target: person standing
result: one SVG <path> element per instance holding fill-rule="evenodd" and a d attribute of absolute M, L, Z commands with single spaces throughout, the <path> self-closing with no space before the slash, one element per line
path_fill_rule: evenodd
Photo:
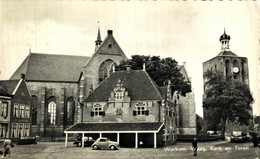
<path fill-rule="evenodd" d="M 11 155 L 11 149 L 12 141 L 8 138 L 7 137 L 4 141 L 4 156 L 5 158 L 8 153 L 10 157 Z"/>
<path fill-rule="evenodd" d="M 192 142 L 193 153 L 195 157 L 196 155 L 197 157 L 197 139 L 195 137 Z"/>

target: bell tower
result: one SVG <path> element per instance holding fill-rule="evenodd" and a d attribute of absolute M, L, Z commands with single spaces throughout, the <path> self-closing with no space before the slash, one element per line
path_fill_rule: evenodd
<path fill-rule="evenodd" d="M 242 57 L 238 56 L 230 50 L 230 45 L 229 43 L 231 38 L 226 32 L 224 28 L 224 33 L 220 36 L 219 40 L 221 44 L 221 50 L 219 54 L 211 59 L 205 62 L 203 62 L 203 72 L 206 72 L 208 69 L 213 70 L 217 70 L 223 72 L 224 76 L 227 78 L 231 78 L 232 80 L 239 81 L 248 85 L 249 85 L 248 66 L 248 60 L 246 57 Z M 206 82 L 204 78 L 204 83 Z"/>

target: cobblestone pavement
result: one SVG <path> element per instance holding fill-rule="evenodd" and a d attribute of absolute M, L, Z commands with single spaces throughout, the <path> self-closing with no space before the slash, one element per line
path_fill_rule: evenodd
<path fill-rule="evenodd" d="M 35 145 L 16 145 L 12 149 L 12 153 L 11 158 L 18 159 L 16 158 L 29 159 L 68 159 L 76 159 L 80 158 L 89 159 L 109 159 L 116 158 L 120 159 L 129 158 L 135 158 L 133 159 L 144 158 L 155 159 L 159 158 L 168 159 L 166 158 L 187 159 L 193 158 L 204 159 L 212 158 L 227 159 L 257 159 L 260 155 L 260 148 L 255 148 L 252 143 L 230 143 L 226 141 L 223 142 L 214 142 L 198 143 L 198 156 L 192 156 L 191 143 L 180 143 L 168 147 L 158 148 L 157 149 L 151 148 L 141 148 L 137 149 L 133 148 L 121 148 L 118 150 L 113 151 L 109 150 L 93 150 L 89 147 L 81 148 L 82 147 L 77 147 L 71 143 L 69 143 L 67 148 L 64 147 L 64 142 L 40 142 Z"/>

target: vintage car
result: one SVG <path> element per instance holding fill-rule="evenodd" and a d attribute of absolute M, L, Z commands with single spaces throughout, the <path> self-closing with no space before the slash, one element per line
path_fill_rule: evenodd
<path fill-rule="evenodd" d="M 247 141 L 247 137 L 245 132 L 244 134 L 242 131 L 233 131 L 231 137 L 231 141 L 230 139 L 231 143 L 236 142 L 246 142 Z"/>
<path fill-rule="evenodd" d="M 105 137 L 100 137 L 102 138 L 99 138 L 93 143 L 91 147 L 95 150 L 100 149 L 104 149 L 117 150 L 119 148 L 119 144 L 118 146 L 117 142 L 113 141 L 110 141 L 110 139 Z"/>
<path fill-rule="evenodd" d="M 91 137 L 86 136 L 85 138 L 84 136 L 84 146 L 90 146 L 96 141 Z M 82 147 L 82 137 L 80 137 L 82 136 L 78 137 L 75 139 L 73 144 L 75 144 L 79 147 Z"/>

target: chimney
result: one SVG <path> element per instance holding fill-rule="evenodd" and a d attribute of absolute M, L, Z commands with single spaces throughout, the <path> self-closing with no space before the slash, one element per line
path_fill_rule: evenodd
<path fill-rule="evenodd" d="M 126 69 L 126 72 L 129 73 L 131 72 L 131 65 L 125 65 Z"/>
<path fill-rule="evenodd" d="M 107 32 L 108 36 L 109 37 L 113 35 L 113 31 L 112 30 L 108 30 Z"/>
<path fill-rule="evenodd" d="M 21 75 L 21 79 L 25 80 L 25 74 L 22 73 Z"/>

